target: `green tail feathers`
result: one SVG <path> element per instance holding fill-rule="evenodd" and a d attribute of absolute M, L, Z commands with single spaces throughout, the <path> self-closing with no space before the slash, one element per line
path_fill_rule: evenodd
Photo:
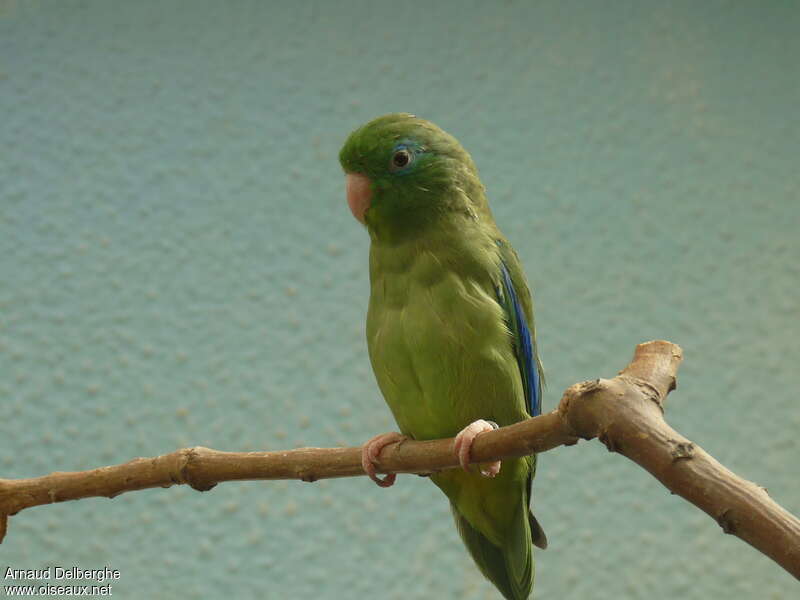
<path fill-rule="evenodd" d="M 531 535 L 533 544 L 541 549 L 546 549 L 548 545 L 548 541 L 545 533 L 538 521 L 531 511 L 528 515 L 529 524 L 531 531 Z"/>
<path fill-rule="evenodd" d="M 459 533 L 469 552 L 482 573 L 489 579 L 508 600 L 524 600 L 529 598 L 533 582 L 534 568 L 532 552 L 531 523 L 530 519 L 535 520 L 524 505 L 520 504 L 514 527 L 510 528 L 509 536 L 503 547 L 496 546 L 470 524 L 464 516 L 459 513 L 455 505 L 451 503 L 451 507 Z M 542 529 L 536 523 L 537 533 L 543 536 Z"/>

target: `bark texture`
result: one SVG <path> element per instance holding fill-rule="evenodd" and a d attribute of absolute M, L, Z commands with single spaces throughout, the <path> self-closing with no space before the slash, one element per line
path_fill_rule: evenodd
<path fill-rule="evenodd" d="M 609 450 L 621 454 L 643 467 L 665 486 L 714 518 L 725 533 L 736 535 L 800 579 L 800 521 L 770 498 L 765 489 L 732 473 L 701 448 L 672 429 L 664 420 L 663 407 L 667 394 L 674 389 L 682 354 L 679 346 L 662 340 L 637 345 L 632 362 L 615 377 L 576 384 L 566 390 L 556 411 L 478 436 L 472 448 L 472 462 L 485 462 L 543 452 L 584 439 L 598 438 Z M 308 448 L 271 452 L 223 452 L 195 446 L 152 458 L 138 458 L 126 463 L 80 472 L 57 472 L 42 477 L 27 479 L 0 479 L 0 541 L 6 532 L 8 517 L 24 509 L 40 505 L 97 496 L 113 497 L 128 491 L 185 484 L 204 492 L 221 482 L 239 480 L 296 479 L 311 482 L 319 479 L 363 475 L 360 448 Z M 380 473 L 427 473 L 459 466 L 452 449 L 453 439 L 426 441 L 406 441 L 387 446 L 380 455 Z"/>

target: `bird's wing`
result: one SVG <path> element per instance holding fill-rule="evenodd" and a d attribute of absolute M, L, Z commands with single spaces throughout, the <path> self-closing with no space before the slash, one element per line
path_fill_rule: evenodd
<path fill-rule="evenodd" d="M 501 272 L 497 289 L 498 300 L 504 311 L 507 324 L 512 335 L 514 350 L 523 384 L 527 409 L 531 416 L 537 416 L 541 414 L 542 369 L 535 344 L 535 334 L 530 296 L 516 253 L 505 241 L 498 240 L 501 260 L 500 266 Z"/>
<path fill-rule="evenodd" d="M 498 300 L 504 310 L 507 324 L 512 336 L 512 342 L 523 384 L 527 409 L 530 415 L 535 417 L 541 414 L 541 399 L 544 380 L 542 367 L 536 346 L 532 301 L 517 254 L 505 240 L 496 240 L 500 251 L 500 283 L 497 288 Z M 540 548 L 547 548 L 548 543 L 546 535 L 536 518 L 529 509 L 528 516 L 533 543 Z M 531 470 L 526 483 L 527 496 L 526 507 L 530 502 L 532 491 L 532 481 L 536 468 L 536 454 L 528 457 Z"/>

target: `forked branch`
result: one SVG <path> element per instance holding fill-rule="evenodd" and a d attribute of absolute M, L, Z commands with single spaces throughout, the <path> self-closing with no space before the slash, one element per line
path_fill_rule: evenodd
<path fill-rule="evenodd" d="M 610 449 L 638 463 L 671 491 L 678 494 L 714 518 L 725 532 L 738 536 L 800 579 L 800 521 L 772 500 L 764 489 L 732 473 L 698 446 L 679 434 L 663 420 L 663 403 L 668 393 L 675 388 L 676 375 L 682 356 L 680 347 L 661 340 L 638 345 L 631 363 L 613 379 L 600 379 L 574 385 L 566 390 L 556 411 L 478 436 L 472 448 L 473 462 L 484 462 L 543 452 L 584 439 L 598 438 Z M 8 517 L 33 506 L 97 496 L 114 497 L 126 491 L 185 484 L 204 492 L 221 482 L 237 480 L 298 479 L 311 482 L 319 479 L 363 475 L 360 448 L 303 448 L 285 451 L 236 453 L 195 447 L 152 458 L 138 458 L 123 464 L 81 472 L 57 472 L 42 477 L 27 479 L 0 479 L 0 541 L 5 533 Z M 406 441 L 385 447 L 380 457 L 380 473 L 428 473 L 458 466 L 452 450 L 453 438 L 428 441 Z"/>

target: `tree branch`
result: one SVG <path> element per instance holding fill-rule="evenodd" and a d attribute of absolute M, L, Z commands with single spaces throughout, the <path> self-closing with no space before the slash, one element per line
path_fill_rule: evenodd
<path fill-rule="evenodd" d="M 484 462 L 544 452 L 583 439 L 599 438 L 609 450 L 630 458 L 657 478 L 667 489 L 685 498 L 716 520 L 725 532 L 738 536 L 800 579 L 800 521 L 772 500 L 764 489 L 735 475 L 698 446 L 673 430 L 663 419 L 663 403 L 668 393 L 675 388 L 676 374 L 682 358 L 680 347 L 668 342 L 656 341 L 638 345 L 631 363 L 613 379 L 579 383 L 567 389 L 555 411 L 478 436 L 472 448 L 473 462 Z M 33 506 L 89 497 L 113 497 L 127 491 L 184 484 L 205 492 L 220 482 L 237 480 L 296 479 L 312 482 L 318 479 L 363 475 L 360 448 L 302 448 L 288 451 L 235 453 L 195 447 L 152 458 L 138 458 L 126 463 L 82 472 L 58 472 L 32 479 L 0 479 L 0 541 L 5 533 L 8 517 Z M 458 466 L 452 450 L 453 438 L 428 441 L 406 441 L 385 447 L 380 457 L 380 472 L 425 474 Z"/>

